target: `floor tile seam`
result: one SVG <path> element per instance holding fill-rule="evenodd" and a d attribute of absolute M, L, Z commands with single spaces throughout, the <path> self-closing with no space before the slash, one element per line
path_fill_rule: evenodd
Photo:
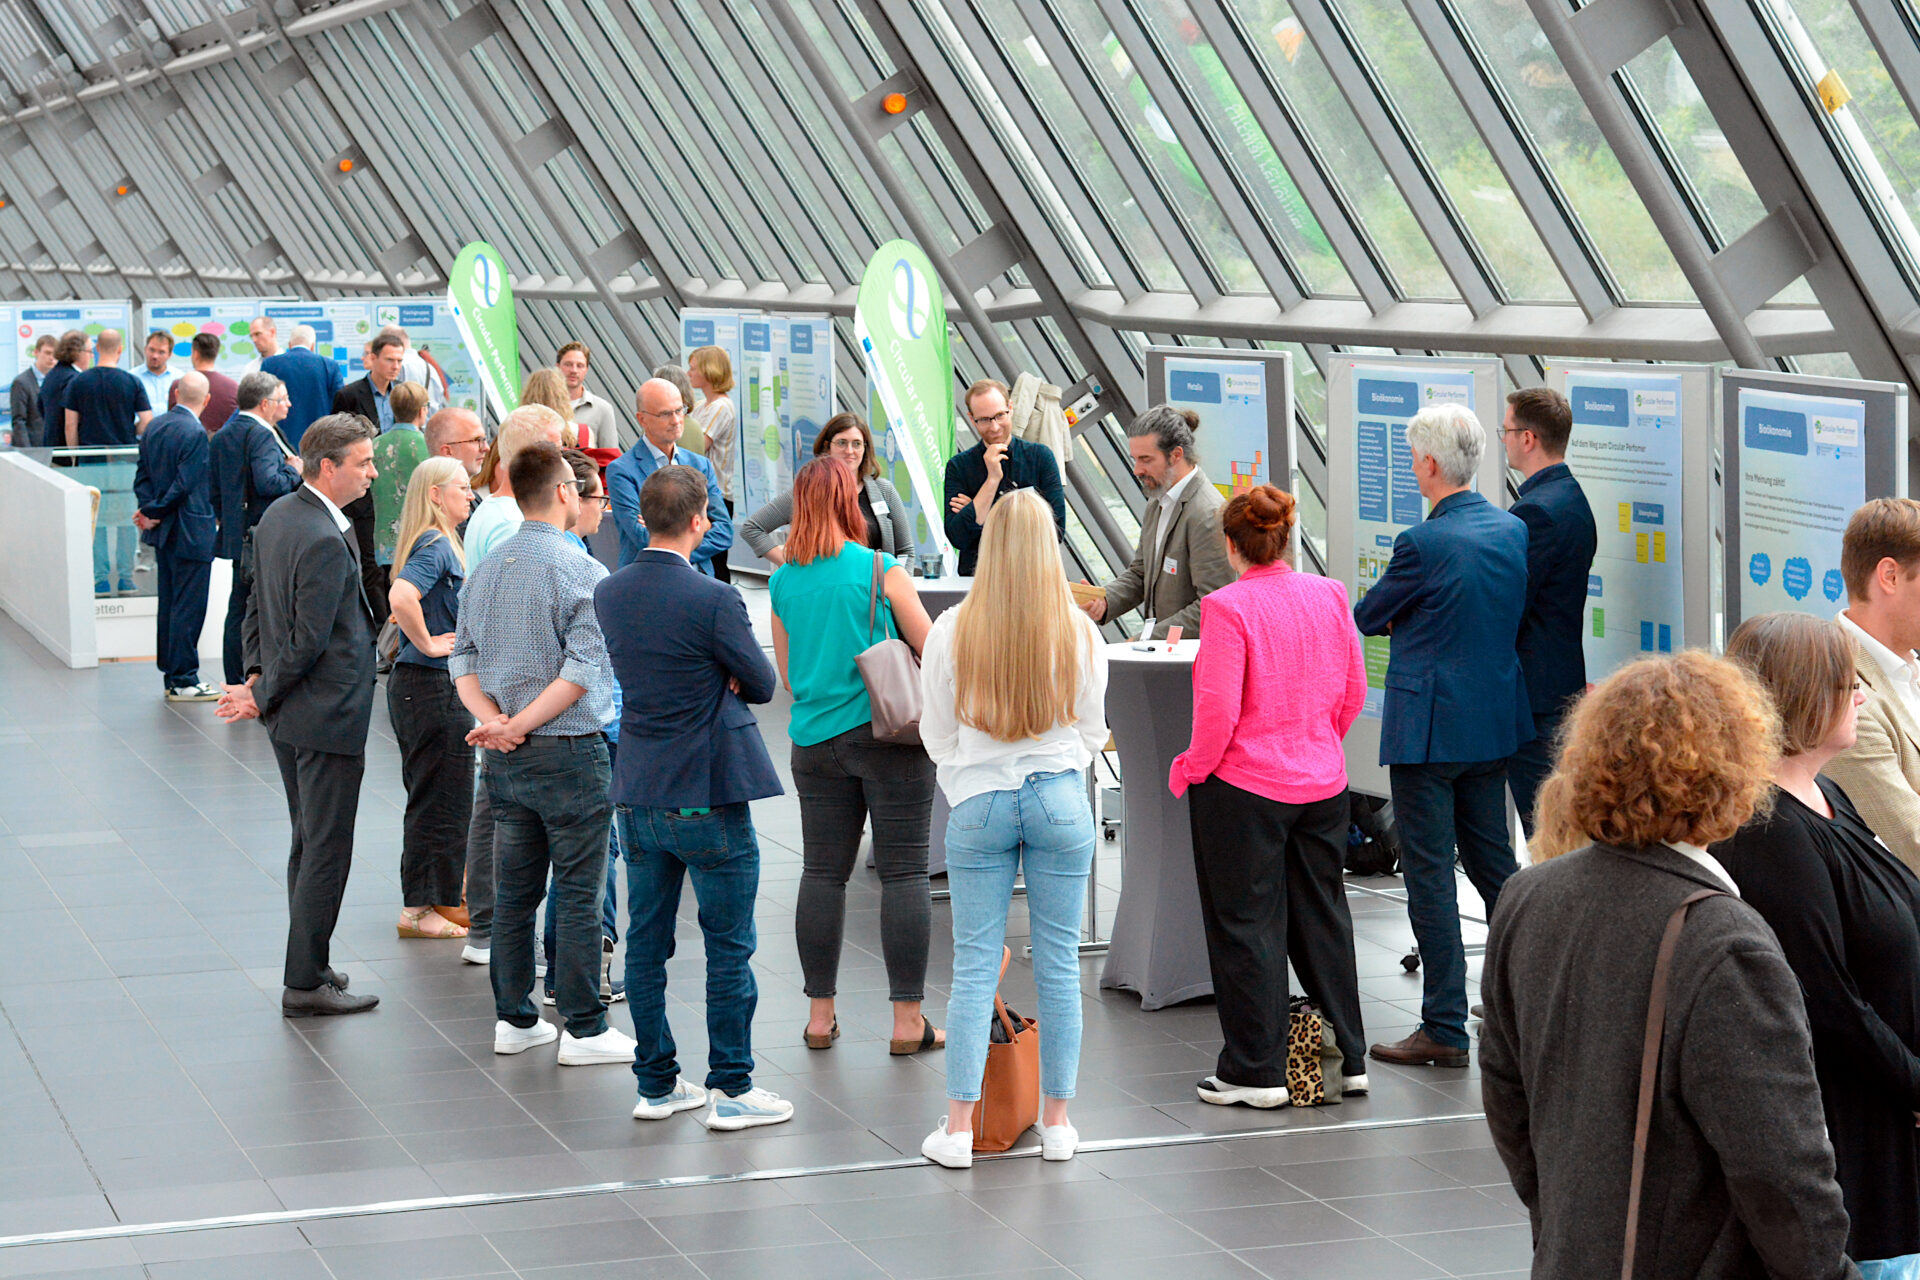
<path fill-rule="evenodd" d="M 108 1193 L 91 1156 L 81 1143 L 71 1121 L 48 1085 L 46 1078 L 27 1043 L 21 1036 L 10 1012 L 0 1006 L 0 1017 L 5 1019 L 8 1030 L 20 1047 L 21 1053 L 33 1071 L 36 1080 L 61 1122 L 62 1128 L 82 1162 L 99 1195 L 119 1223 L 124 1221 Z"/>

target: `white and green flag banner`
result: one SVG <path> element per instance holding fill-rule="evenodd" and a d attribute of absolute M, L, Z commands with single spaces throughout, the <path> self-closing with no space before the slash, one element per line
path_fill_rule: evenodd
<path fill-rule="evenodd" d="M 947 546 L 940 514 L 945 463 L 954 451 L 954 406 L 953 376 L 943 293 L 931 263 L 917 247 L 901 239 L 881 246 L 866 268 L 857 296 L 854 327 L 874 394 L 884 412 L 892 444 L 910 479 L 917 507 L 933 516 L 928 531 L 933 545 L 944 552 Z"/>
<path fill-rule="evenodd" d="M 477 368 L 481 384 L 496 415 L 502 418 L 517 406 L 521 380 L 516 317 L 510 280 L 500 253 L 485 242 L 472 242 L 460 251 L 450 272 L 448 296 L 462 341 Z"/>

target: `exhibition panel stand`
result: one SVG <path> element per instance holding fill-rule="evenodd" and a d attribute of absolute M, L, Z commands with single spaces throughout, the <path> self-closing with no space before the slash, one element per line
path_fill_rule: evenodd
<path fill-rule="evenodd" d="M 0 305 L 0 320 L 13 334 L 12 341 L 0 345 L 0 377 L 9 386 L 18 374 L 32 365 L 34 345 L 41 336 L 59 337 L 65 331 L 77 329 L 88 334 L 90 338 L 109 328 L 121 331 L 136 352 L 142 335 L 129 334 L 134 312 L 129 300 L 36 302 Z M 0 431 L 6 431 L 11 440 L 10 400 L 0 401 Z M 36 443 L 41 447 L 64 446 L 64 435 L 54 434 Z"/>
<path fill-rule="evenodd" d="M 1506 460 L 1495 433 L 1504 411 L 1499 360 L 1339 355 L 1327 363 L 1328 537 L 1330 575 L 1347 585 L 1350 603 L 1356 603 L 1387 568 L 1397 534 L 1424 519 L 1427 505 L 1419 493 L 1405 436 L 1407 425 L 1420 409 L 1446 403 L 1463 405 L 1490 428 L 1475 488 L 1501 507 L 1508 505 Z M 1384 798 L 1389 794 L 1388 770 L 1378 762 L 1385 675 L 1391 649 L 1388 637 L 1364 638 L 1368 688 L 1362 712 L 1345 738 L 1349 786 L 1356 791 Z"/>
<path fill-rule="evenodd" d="M 1569 363 L 1548 366 L 1547 384 L 1568 398 L 1574 425 L 1565 460 L 1589 502 L 1596 523 L 1597 543 L 1582 630 L 1588 681 L 1597 682 L 1636 658 L 1712 644 L 1715 486 L 1712 370 L 1706 366 Z"/>
<path fill-rule="evenodd" d="M 1746 617 L 1783 609 L 1831 617 L 1846 605 L 1840 564 L 1843 531 L 1854 510 L 1870 498 L 1903 495 L 1907 492 L 1907 402 L 1905 385 L 1742 371 L 1722 374 L 1721 397 L 1725 485 L 1725 630 L 1729 632 Z"/>
<path fill-rule="evenodd" d="M 1290 354 L 1286 352 L 1182 347 L 1151 347 L 1147 348 L 1146 402 L 1193 410 L 1202 420 L 1195 444 L 1197 459 L 1211 482 L 1226 496 L 1267 483 L 1295 492 L 1298 457 Z"/>

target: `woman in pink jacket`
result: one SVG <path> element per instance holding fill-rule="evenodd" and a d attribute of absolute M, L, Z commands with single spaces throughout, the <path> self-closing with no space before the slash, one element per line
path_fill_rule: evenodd
<path fill-rule="evenodd" d="M 1345 1093 L 1367 1090 L 1352 927 L 1342 879 L 1349 815 L 1342 738 L 1361 708 L 1367 686 L 1361 645 L 1341 583 L 1293 569 L 1285 557 L 1296 518 L 1294 496 L 1265 484 L 1234 497 L 1221 512 L 1229 557 L 1240 578 L 1201 599 L 1201 645 L 1194 669 L 1193 730 L 1190 748 L 1173 761 L 1169 785 L 1176 796 L 1188 794 L 1198 888 L 1224 1044 L 1214 1074 L 1198 1082 L 1198 1096 L 1207 1103 L 1276 1107 L 1288 1102 L 1285 1073 L 1289 1024 L 1288 959 L 1327 1021 L 1345 1058 Z"/>

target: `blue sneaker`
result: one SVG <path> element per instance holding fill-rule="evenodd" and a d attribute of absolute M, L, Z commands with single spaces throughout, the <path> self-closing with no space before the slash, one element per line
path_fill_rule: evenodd
<path fill-rule="evenodd" d="M 665 1119 L 678 1112 L 700 1108 L 708 1103 L 708 1089 L 694 1085 L 683 1077 L 677 1077 L 673 1089 L 668 1093 L 659 1097 L 642 1097 L 632 1112 L 634 1119 L 647 1120 Z"/>
<path fill-rule="evenodd" d="M 711 1130 L 730 1131 L 780 1123 L 790 1120 L 795 1112 L 792 1103 L 764 1089 L 755 1087 L 737 1096 L 729 1096 L 719 1089 L 712 1090 L 712 1104 L 701 1122 Z"/>
<path fill-rule="evenodd" d="M 106 579 L 98 579 L 95 583 L 95 591 L 96 595 L 108 595 L 112 594 L 112 585 L 110 581 Z"/>

